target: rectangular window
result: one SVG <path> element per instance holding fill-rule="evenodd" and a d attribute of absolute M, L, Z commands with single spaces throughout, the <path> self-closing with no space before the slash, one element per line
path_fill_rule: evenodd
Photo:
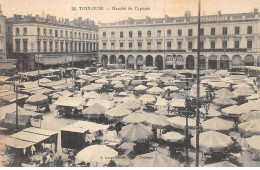
<path fill-rule="evenodd" d="M 124 36 L 122 30 L 120 33 L 120 38 L 123 38 Z"/>
<path fill-rule="evenodd" d="M 60 42 L 60 52 L 63 52 L 64 48 L 63 47 L 63 42 Z"/>
<path fill-rule="evenodd" d="M 138 37 L 142 37 L 142 31 L 138 31 Z"/>
<path fill-rule="evenodd" d="M 167 48 L 169 51 L 172 47 L 171 48 L 172 44 L 169 40 L 169 42 L 167 42 Z"/>
<path fill-rule="evenodd" d="M 74 52 L 77 52 L 77 42 L 74 42 Z"/>
<path fill-rule="evenodd" d="M 96 34 L 93 34 L 93 38 L 95 41 L 96 37 Z M 94 50 L 95 48 L 95 43 L 94 45 Z"/>
<path fill-rule="evenodd" d="M 131 42 L 129 42 L 129 49 L 132 49 L 133 47 L 133 43 Z"/>
<path fill-rule="evenodd" d="M 42 42 L 44 43 L 44 52 L 47 52 L 47 41 Z"/>
<path fill-rule="evenodd" d="M 151 42 L 147 42 L 147 49 L 150 50 L 151 50 Z"/>
<path fill-rule="evenodd" d="M 167 36 L 170 37 L 171 35 L 171 30 L 167 30 Z"/>
<path fill-rule="evenodd" d="M 28 40 L 23 40 L 23 51 L 26 52 L 28 51 Z"/>
<path fill-rule="evenodd" d="M 223 27 L 222 29 L 222 33 L 223 35 L 227 35 L 227 27 Z"/>
<path fill-rule="evenodd" d="M 211 28 L 211 35 L 215 35 L 215 28 Z"/>
<path fill-rule="evenodd" d="M 103 38 L 106 38 L 106 32 L 103 32 Z"/>
<path fill-rule="evenodd" d="M 63 37 L 63 30 L 60 30 L 60 37 Z"/>
<path fill-rule="evenodd" d="M 115 32 L 111 32 L 111 38 L 115 38 Z"/>
<path fill-rule="evenodd" d="M 115 43 L 113 42 L 111 42 L 111 49 L 114 50 L 115 48 Z"/>
<path fill-rule="evenodd" d="M 189 41 L 188 44 L 188 50 L 191 51 L 192 49 L 192 41 Z"/>
<path fill-rule="evenodd" d="M 215 49 L 215 41 L 211 41 L 211 49 Z"/>
<path fill-rule="evenodd" d="M 200 35 L 204 35 L 204 28 L 201 28 L 200 31 Z"/>
<path fill-rule="evenodd" d="M 235 27 L 235 34 L 240 34 L 240 27 Z"/>
<path fill-rule="evenodd" d="M 178 43 L 178 50 L 181 50 L 182 48 L 182 42 L 180 40 Z"/>
<path fill-rule="evenodd" d="M 188 29 L 188 36 L 193 36 L 193 30 L 192 29 Z"/>
<path fill-rule="evenodd" d="M 234 43 L 235 43 L 234 46 L 236 49 L 240 48 L 240 43 L 237 39 Z"/>
<path fill-rule="evenodd" d="M 58 52 L 58 42 L 56 40 L 55 45 L 55 52 Z"/>
<path fill-rule="evenodd" d="M 68 45 L 69 47 L 69 43 L 67 42 L 65 42 L 65 49 L 67 53 L 69 51 L 68 47 L 69 49 Z"/>
<path fill-rule="evenodd" d="M 161 48 L 161 42 L 157 42 L 157 49 L 160 50 Z"/>
<path fill-rule="evenodd" d="M 73 42 L 70 42 L 70 52 L 73 52 Z"/>
<path fill-rule="evenodd" d="M 45 28 L 43 31 L 43 35 L 46 36 L 47 32 L 47 30 Z"/>
<path fill-rule="evenodd" d="M 161 37 L 161 30 L 157 30 L 157 37 Z"/>
<path fill-rule="evenodd" d="M 16 34 L 18 37 L 19 33 L 19 28 L 16 28 Z M 39 34 L 38 33 L 38 35 L 39 35 Z"/>
<path fill-rule="evenodd" d="M 204 41 L 201 41 L 200 44 L 200 49 L 204 49 Z"/>
<path fill-rule="evenodd" d="M 65 37 L 68 38 L 68 31 L 65 31 Z"/>
<path fill-rule="evenodd" d="M 178 36 L 182 36 L 182 29 L 178 29 Z"/>
<path fill-rule="evenodd" d="M 89 38 L 89 34 L 87 32 L 86 37 L 87 41 Z"/>
<path fill-rule="evenodd" d="M 248 49 L 252 49 L 252 40 L 248 40 L 247 43 L 247 47 Z"/>
<path fill-rule="evenodd" d="M 247 29 L 247 34 L 252 34 L 252 26 L 248 26 Z"/>
<path fill-rule="evenodd" d="M 222 48 L 225 49 L 227 48 L 227 40 L 223 40 L 222 43 Z"/>
<path fill-rule="evenodd" d="M 147 37 L 151 37 L 151 31 L 149 31 L 151 30 L 147 31 Z"/>
<path fill-rule="evenodd" d="M 92 34 L 90 34 L 90 40 L 92 40 Z M 90 43 L 91 44 L 91 43 Z M 91 46 L 91 45 L 90 46 Z"/>
<path fill-rule="evenodd" d="M 74 36 L 75 40 L 77 37 L 77 33 L 75 31 Z"/>
<path fill-rule="evenodd" d="M 85 33 L 83 33 L 83 41 L 85 38 Z"/>
<path fill-rule="evenodd" d="M 78 38 L 81 39 L 81 33 L 78 33 Z"/>
<path fill-rule="evenodd" d="M 91 52 L 92 50 L 92 43 L 90 43 L 90 48 L 89 46 Z"/>
<path fill-rule="evenodd" d="M 70 31 L 70 38 L 73 38 L 73 33 L 74 32 Z"/>
<path fill-rule="evenodd" d="M 23 28 L 23 35 L 27 35 L 27 28 Z"/>
<path fill-rule="evenodd" d="M 142 42 L 138 42 L 138 49 L 141 50 L 142 48 Z"/>
<path fill-rule="evenodd" d="M 53 42 L 51 41 L 49 42 L 50 48 L 49 47 L 51 53 L 53 50 Z"/>
<path fill-rule="evenodd" d="M 85 51 L 86 47 L 85 49 L 85 43 L 82 44 L 83 48 L 83 52 L 87 52 Z"/>
<path fill-rule="evenodd" d="M 78 51 L 81 52 L 81 43 L 79 41 L 78 46 Z"/>
<path fill-rule="evenodd" d="M 41 41 L 37 41 L 37 51 L 40 52 L 41 50 Z"/>
<path fill-rule="evenodd" d="M 107 43 L 103 42 L 103 50 L 106 50 L 106 44 Z"/>
<path fill-rule="evenodd" d="M 16 48 L 15 48 L 18 53 L 20 50 L 20 41 L 21 40 L 17 39 L 15 41 Z"/>
<path fill-rule="evenodd" d="M 49 30 L 49 35 L 52 36 L 52 29 Z"/>
<path fill-rule="evenodd" d="M 124 45 L 124 43 L 122 42 L 120 42 L 120 49 L 123 49 Z"/>
<path fill-rule="evenodd" d="M 58 37 L 58 30 L 55 30 L 55 37 Z"/>

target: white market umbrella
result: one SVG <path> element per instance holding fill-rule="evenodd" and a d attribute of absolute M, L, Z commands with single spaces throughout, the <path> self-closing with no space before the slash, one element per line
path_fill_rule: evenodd
<path fill-rule="evenodd" d="M 37 105 L 48 103 L 48 96 L 42 95 L 40 95 L 36 94 L 38 95 L 33 95 L 29 97 L 26 101 L 28 104 Z"/>
<path fill-rule="evenodd" d="M 259 143 L 260 139 L 260 135 L 256 135 L 254 136 L 253 136 L 249 138 L 246 139 L 247 143 L 249 146 L 249 150 L 253 152 L 255 152 L 259 154 L 260 154 L 260 147 Z"/>
<path fill-rule="evenodd" d="M 118 80 L 115 80 L 111 82 L 112 85 L 121 84 L 122 84 L 122 82 Z"/>
<path fill-rule="evenodd" d="M 98 79 L 100 80 L 96 80 L 95 83 L 100 84 L 107 84 L 108 82 L 108 80 L 104 79 Z"/>
<path fill-rule="evenodd" d="M 216 104 L 216 105 L 223 106 L 228 106 L 237 104 L 237 102 L 231 99 L 227 98 L 217 98 L 212 101 L 212 102 Z"/>
<path fill-rule="evenodd" d="M 246 103 L 241 105 L 239 105 L 247 111 L 247 112 L 254 111 L 260 111 L 260 100 L 259 99 L 257 100 L 250 100 Z"/>
<path fill-rule="evenodd" d="M 147 89 L 149 87 L 147 87 L 143 85 L 139 85 L 135 87 L 134 86 L 134 90 L 139 91 L 143 91 Z"/>
<path fill-rule="evenodd" d="M 178 116 L 176 117 L 168 118 L 167 121 L 169 121 L 173 127 L 180 129 L 185 129 L 186 125 L 186 119 L 187 118 Z M 188 126 L 189 128 L 193 128 L 194 129 L 196 125 L 196 121 L 190 118 L 188 118 Z"/>
<path fill-rule="evenodd" d="M 142 124 L 134 123 L 136 124 L 130 124 L 126 126 L 122 127 L 121 131 L 119 131 L 118 136 L 122 138 L 124 142 L 125 141 L 133 142 L 136 141 L 143 141 L 149 139 L 151 139 L 153 136 L 152 129 L 149 127 Z"/>
<path fill-rule="evenodd" d="M 137 103 L 133 102 L 128 102 L 130 101 L 126 102 L 122 104 L 121 105 L 121 106 L 126 108 L 132 111 L 136 111 L 140 109 L 141 107 L 141 105 Z"/>
<path fill-rule="evenodd" d="M 153 103 L 157 100 L 156 99 L 154 96 L 147 94 L 140 96 L 139 99 L 142 103 L 143 104 L 149 103 Z"/>
<path fill-rule="evenodd" d="M 239 132 L 244 134 L 248 136 L 256 135 L 260 135 L 260 120 L 258 119 L 254 119 L 256 120 L 252 120 L 245 122 L 239 124 L 238 127 Z"/>
<path fill-rule="evenodd" d="M 147 85 L 150 86 L 157 86 L 158 84 L 154 82 L 148 82 Z"/>
<path fill-rule="evenodd" d="M 87 116 L 95 117 L 99 117 L 100 115 L 104 115 L 107 109 L 103 106 L 97 103 L 96 103 L 92 105 L 82 111 L 82 114 L 86 116 L 89 115 Z"/>
<path fill-rule="evenodd" d="M 229 92 L 233 93 L 231 91 L 226 88 L 221 88 L 221 89 L 214 92 L 216 96 L 219 95 L 227 93 L 231 93 Z"/>
<path fill-rule="evenodd" d="M 133 151 L 134 149 L 134 147 L 136 144 L 132 142 L 123 142 L 118 148 L 122 149 L 123 150 Z"/>
<path fill-rule="evenodd" d="M 212 130 L 217 131 L 227 131 L 233 128 L 234 128 L 234 122 L 232 121 L 226 120 L 216 117 L 205 121 L 201 123 L 202 129 L 208 131 Z"/>
<path fill-rule="evenodd" d="M 93 99 L 98 97 L 100 95 L 96 92 L 94 91 L 90 91 L 92 92 L 84 93 L 83 97 L 87 99 Z"/>
<path fill-rule="evenodd" d="M 147 118 L 147 120 L 145 120 L 145 124 L 149 125 L 150 126 L 155 129 L 161 129 L 167 126 L 170 126 L 170 122 L 166 120 L 169 118 L 163 115 L 150 114 Z"/>
<path fill-rule="evenodd" d="M 224 148 L 226 148 L 230 147 L 233 143 L 231 137 L 221 133 L 214 131 L 209 131 L 205 132 L 201 132 L 199 137 L 200 139 L 200 150 L 208 151 L 211 149 L 214 151 L 223 151 Z M 194 147 L 196 147 L 196 136 L 194 136 L 191 140 L 191 145 Z"/>
<path fill-rule="evenodd" d="M 197 86 L 198 85 L 194 84 L 191 89 L 190 92 L 190 96 L 194 98 L 197 98 Z M 205 97 L 206 95 L 206 88 L 204 86 L 200 85 L 200 97 Z"/>
<path fill-rule="evenodd" d="M 255 93 L 254 92 L 249 86 L 241 86 L 239 87 L 235 90 L 233 91 L 235 92 L 233 92 L 236 97 L 241 96 L 249 96 Z"/>
<path fill-rule="evenodd" d="M 134 167 L 176 167 L 180 166 L 180 165 L 178 161 L 173 159 L 166 155 L 159 152 L 160 151 L 155 151 L 153 152 L 152 152 L 140 155 L 138 155 L 130 162 L 132 163 Z M 148 159 L 143 159 L 146 158 Z"/>
<path fill-rule="evenodd" d="M 94 165 L 102 166 L 107 163 L 111 160 L 118 156 L 118 152 L 104 145 L 93 145 L 89 146 L 80 151 L 76 156 L 76 161 L 78 162 L 82 161 L 87 162 L 89 162 Z"/>
<path fill-rule="evenodd" d="M 147 120 L 148 113 L 147 113 L 136 112 L 132 113 L 128 115 L 122 119 L 122 122 L 127 124 L 136 123 L 140 123 L 145 122 L 146 118 Z"/>
<path fill-rule="evenodd" d="M 239 118 L 240 121 L 243 122 L 247 122 L 248 121 L 257 119 L 260 120 L 260 111 L 252 111 L 252 112 L 244 114 L 242 114 Z"/>
<path fill-rule="evenodd" d="M 227 98 L 231 99 L 236 97 L 233 93 L 227 90 L 227 91 L 224 92 L 223 90 L 221 93 L 216 94 L 216 98 Z"/>
<path fill-rule="evenodd" d="M 158 87 L 153 87 L 149 89 L 146 91 L 150 94 L 160 94 L 166 91 Z"/>
<path fill-rule="evenodd" d="M 216 109 L 218 109 L 216 105 L 212 104 L 211 103 L 209 110 L 208 109 L 208 113 L 207 117 L 215 117 L 222 116 L 222 114 Z M 198 109 L 201 111 L 199 112 L 205 113 L 205 109 L 203 108 Z"/>
<path fill-rule="evenodd" d="M 106 117 L 110 119 L 117 118 L 123 118 L 123 117 L 128 115 L 132 113 L 133 112 L 129 110 L 119 105 L 119 106 L 116 107 L 106 111 L 105 114 Z"/>
<path fill-rule="evenodd" d="M 102 84 L 95 84 L 93 83 L 91 84 L 81 88 L 82 91 L 94 91 L 99 90 L 102 86 Z"/>
<path fill-rule="evenodd" d="M 165 91 L 169 89 L 171 90 L 169 91 L 175 91 L 179 90 L 179 88 L 175 86 L 167 86 L 163 88 Z"/>
<path fill-rule="evenodd" d="M 250 96 L 246 97 L 246 99 L 251 100 L 256 100 L 260 98 L 260 95 L 256 93 L 257 94 L 254 94 Z"/>
<path fill-rule="evenodd" d="M 117 83 L 119 84 L 116 84 L 112 87 L 117 88 L 124 88 L 124 85 L 121 83 Z"/>
<path fill-rule="evenodd" d="M 185 136 L 180 134 L 176 132 L 167 132 L 167 133 L 162 135 L 161 138 L 165 140 L 165 141 L 172 142 L 184 141 L 185 137 Z"/>
<path fill-rule="evenodd" d="M 124 92 L 121 92 L 117 95 L 122 96 L 128 96 L 129 94 L 128 93 L 123 91 Z"/>
<path fill-rule="evenodd" d="M 243 114 L 248 112 L 242 107 L 237 105 L 233 105 L 235 106 L 230 106 L 225 108 L 221 110 L 222 114 L 229 117 L 238 117 Z"/>

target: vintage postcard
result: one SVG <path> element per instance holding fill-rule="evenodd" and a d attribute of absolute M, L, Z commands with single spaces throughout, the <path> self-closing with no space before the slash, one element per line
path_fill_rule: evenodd
<path fill-rule="evenodd" d="M 260 167 L 260 22 L 260 0 L 254 0 L 96 0 L 0 0 L 0 167 Z"/>

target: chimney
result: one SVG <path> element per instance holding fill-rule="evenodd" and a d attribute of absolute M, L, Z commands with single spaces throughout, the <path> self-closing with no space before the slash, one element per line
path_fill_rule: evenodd
<path fill-rule="evenodd" d="M 258 13 L 258 8 L 254 8 L 254 13 Z"/>

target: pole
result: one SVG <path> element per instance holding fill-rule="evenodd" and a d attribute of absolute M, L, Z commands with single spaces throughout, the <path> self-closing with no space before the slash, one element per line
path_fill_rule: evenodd
<path fill-rule="evenodd" d="M 16 95 L 16 129 L 18 132 L 18 86 L 17 86 L 14 84 Z"/>
<path fill-rule="evenodd" d="M 185 142 L 186 148 L 186 157 L 185 160 L 186 158 L 185 163 L 185 167 L 189 167 L 189 157 L 188 153 L 189 141 L 188 126 L 188 113 L 189 115 L 188 111 L 184 114 L 186 114 L 186 129 L 185 127 L 186 131 L 186 144 Z M 187 110 L 187 105 L 186 108 Z"/>
<path fill-rule="evenodd" d="M 40 31 L 36 33 L 39 34 L 37 36 L 37 47 L 38 61 L 38 82 L 37 80 L 38 84 L 38 87 L 40 83 L 39 80 L 40 78 L 39 73 L 40 75 L 39 70 L 39 51 L 40 47 L 38 45 L 40 45 L 39 41 Z M 38 25 L 38 31 L 39 29 L 39 23 Z"/>
<path fill-rule="evenodd" d="M 200 18 L 201 2 L 202 1 L 198 0 L 198 30 L 197 47 L 197 92 L 196 109 L 196 167 L 199 167 L 199 135 L 200 131 L 199 130 L 200 120 L 199 113 L 200 113 L 199 109 L 199 105 L 200 89 L 200 57 Z"/>

